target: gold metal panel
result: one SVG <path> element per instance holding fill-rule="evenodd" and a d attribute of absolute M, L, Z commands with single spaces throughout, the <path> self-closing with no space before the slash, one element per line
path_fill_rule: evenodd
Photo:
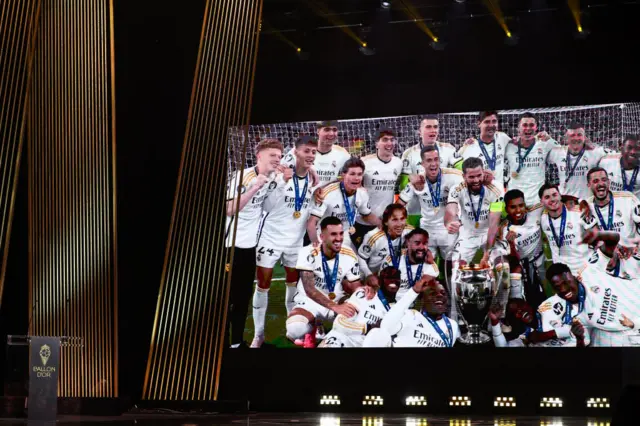
<path fill-rule="evenodd" d="M 258 31 L 262 9 L 262 0 L 209 0 L 206 4 L 177 185 L 145 378 L 143 398 L 153 400 L 217 400 L 229 290 L 229 277 L 225 269 L 231 254 L 224 247 L 225 224 L 226 158 L 229 126 L 248 126 L 258 42 Z"/>

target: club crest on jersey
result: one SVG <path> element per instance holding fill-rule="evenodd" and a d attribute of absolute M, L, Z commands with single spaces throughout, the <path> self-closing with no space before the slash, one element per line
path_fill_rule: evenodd
<path fill-rule="evenodd" d="M 269 185 L 269 189 L 272 190 L 276 188 L 277 184 L 275 181 L 272 181 Z"/>
<path fill-rule="evenodd" d="M 371 247 L 368 245 L 364 245 L 362 248 L 364 253 L 365 253 L 369 254 L 371 251 Z"/>
<path fill-rule="evenodd" d="M 398 176 L 398 171 L 394 169 L 393 172 L 394 176 Z"/>
<path fill-rule="evenodd" d="M 403 165 L 404 167 L 408 167 L 409 165 L 409 161 L 408 159 L 404 159 L 403 161 Z"/>
<path fill-rule="evenodd" d="M 569 229 L 573 229 L 573 224 L 571 223 L 567 223 L 567 228 Z"/>
<path fill-rule="evenodd" d="M 337 167 L 337 164 L 335 160 L 333 161 L 332 162 L 332 167 L 335 167 L 333 168 Z"/>
<path fill-rule="evenodd" d="M 542 148 L 538 148 L 538 154 L 543 154 L 543 149 Z"/>
<path fill-rule="evenodd" d="M 616 216 L 617 218 L 621 218 L 622 216 L 622 212 L 620 210 L 616 210 Z"/>
<path fill-rule="evenodd" d="M 311 264 L 313 264 L 315 260 L 315 256 L 314 256 L 313 252 L 307 256 L 307 262 Z"/>
<path fill-rule="evenodd" d="M 589 288 L 591 289 L 590 290 L 594 293 L 596 294 L 599 293 L 600 289 L 601 288 L 597 286 L 593 286 Z"/>

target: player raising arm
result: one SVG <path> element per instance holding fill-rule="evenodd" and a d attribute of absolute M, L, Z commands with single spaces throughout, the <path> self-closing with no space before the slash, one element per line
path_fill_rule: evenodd
<path fill-rule="evenodd" d="M 621 150 L 620 154 L 614 153 L 607 155 L 600 160 L 599 165 L 607 171 L 610 180 L 611 190 L 616 191 L 628 191 L 632 193 L 640 199 L 640 177 L 639 173 L 640 167 L 640 139 L 638 135 L 626 135 L 621 146 Z"/>

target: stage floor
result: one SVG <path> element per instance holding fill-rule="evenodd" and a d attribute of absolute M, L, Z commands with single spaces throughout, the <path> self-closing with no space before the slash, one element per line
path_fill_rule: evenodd
<path fill-rule="evenodd" d="M 126 415 L 115 417 L 60 416 L 57 425 L 82 423 L 84 425 L 92 424 L 101 425 L 108 423 L 123 425 L 128 424 L 139 426 L 146 425 L 183 426 L 228 425 L 247 425 L 256 426 L 261 425 L 332 426 L 357 425 L 368 426 L 384 426 L 388 425 L 405 426 L 609 426 L 610 418 L 564 417 L 541 417 L 495 416 L 487 417 L 461 416 L 457 417 L 428 415 L 369 415 L 309 413 L 288 414 L 258 413 L 247 415 L 233 415 L 213 414 L 196 416 L 182 414 Z M 27 424 L 27 419 L 0 419 L 0 425 Z"/>

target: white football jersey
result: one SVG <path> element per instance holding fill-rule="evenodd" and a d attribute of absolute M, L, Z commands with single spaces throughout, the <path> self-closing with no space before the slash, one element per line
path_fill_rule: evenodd
<path fill-rule="evenodd" d="M 554 263 L 564 263 L 575 273 L 583 268 L 590 256 L 592 251 L 587 244 L 582 244 L 581 242 L 587 230 L 596 225 L 596 221 L 592 218 L 588 223 L 581 217 L 581 213 L 578 208 L 570 209 L 563 207 L 563 214 L 566 214 L 566 220 L 564 232 L 564 237 L 559 248 L 558 243 L 561 238 L 561 233 L 562 215 L 555 219 L 551 218 L 546 210 L 542 213 L 541 222 L 542 230 L 546 235 L 552 255 L 552 259 Z M 555 240 L 554 231 L 559 241 Z M 553 225 L 553 232 L 551 228 Z"/>
<path fill-rule="evenodd" d="M 559 181 L 559 187 L 561 195 L 568 195 L 573 196 L 581 200 L 587 199 L 591 194 L 587 184 L 587 180 L 586 176 L 589 170 L 597 165 L 601 158 L 606 155 L 605 149 L 601 147 L 597 147 L 592 150 L 584 150 L 582 156 L 568 153 L 568 146 L 562 146 L 560 147 L 554 147 L 549 153 L 547 160 L 547 164 L 552 168 L 554 176 L 557 172 L 557 177 Z M 567 167 L 567 157 L 570 163 L 570 168 Z M 570 175 L 571 169 L 573 171 Z"/>
<path fill-rule="evenodd" d="M 264 216 L 260 234 L 260 242 L 271 247 L 298 247 L 302 245 L 311 206 L 313 205 L 313 193 L 315 189 L 312 185 L 310 176 L 302 178 L 295 175 L 283 185 L 279 185 L 268 197 L 268 202 L 274 207 Z M 301 217 L 294 218 L 296 193 L 295 189 L 294 178 L 298 183 L 298 194 L 304 197 L 302 206 L 300 211 Z M 307 189 L 303 196 L 304 187 L 307 182 Z"/>
<path fill-rule="evenodd" d="M 624 170 L 624 179 L 620 160 L 621 154 L 619 153 L 605 155 L 600 161 L 598 165 L 607 171 L 610 182 L 610 189 L 613 191 L 622 191 L 629 190 L 633 187 L 632 191 L 636 197 L 640 198 L 640 166 L 632 170 Z M 624 185 L 625 181 L 629 189 L 625 189 Z"/>
<path fill-rule="evenodd" d="M 589 259 L 590 264 L 612 276 L 623 279 L 640 279 L 640 253 L 636 253 L 627 259 L 616 259 L 615 263 L 611 263 L 611 258 L 599 249 L 594 251 Z"/>
<path fill-rule="evenodd" d="M 484 191 L 479 217 L 477 222 L 475 216 L 477 212 L 480 201 L 480 194 L 471 194 L 467 187 L 467 184 L 463 182 L 450 191 L 447 203 L 457 203 L 459 207 L 459 211 L 462 225 L 459 232 L 460 236 L 479 235 L 486 235 L 489 228 L 489 215 L 492 208 L 497 211 L 502 211 L 503 194 L 500 189 L 493 185 L 483 185 Z M 476 229 L 476 222 L 478 226 Z"/>
<path fill-rule="evenodd" d="M 344 291 L 342 283 L 345 279 L 350 282 L 358 281 L 360 279 L 359 266 L 356 254 L 350 248 L 342 247 L 339 253 L 332 259 L 327 259 L 328 273 L 331 277 L 335 262 L 338 258 L 338 267 L 335 287 L 332 292 L 336 295 L 335 300 L 340 300 L 344 295 Z M 314 248 L 312 244 L 301 248 L 299 254 L 296 269 L 300 271 L 309 271 L 313 272 L 315 280 L 315 287 L 323 293 L 328 296 L 331 291 L 326 283 L 321 252 L 321 246 Z M 302 281 L 300 277 L 297 287 L 298 292 L 302 295 L 306 297 L 306 293 Z"/>
<path fill-rule="evenodd" d="M 319 177 L 320 185 L 325 184 L 336 180 L 345 162 L 350 159 L 351 156 L 348 151 L 341 146 L 334 144 L 329 152 L 323 153 L 317 151 L 314 163 L 314 169 Z M 288 166 L 296 166 L 296 158 L 292 149 L 285 155 L 281 161 L 281 164 Z"/>
<path fill-rule="evenodd" d="M 368 191 L 372 213 L 377 217 L 381 218 L 386 207 L 394 202 L 394 197 L 398 179 L 402 170 L 402 160 L 394 156 L 390 161 L 386 162 L 380 160 L 377 154 L 373 154 L 361 158 L 365 165 L 365 169 L 363 179 L 363 187 Z M 369 224 L 358 214 L 357 222 L 363 224 Z"/>
<path fill-rule="evenodd" d="M 421 151 L 423 147 L 422 143 L 419 143 L 405 150 L 402 156 L 402 173 L 407 175 L 416 174 L 424 174 L 424 169 L 422 165 Z M 449 167 L 453 168 L 461 160 L 454 146 L 448 143 L 436 142 L 436 148 L 438 149 L 440 165 L 442 167 Z"/>
<path fill-rule="evenodd" d="M 421 207 L 421 212 L 420 227 L 429 231 L 444 227 L 444 217 L 447 203 L 451 190 L 457 186 L 463 183 L 462 172 L 456 169 L 446 168 L 442 168 L 440 176 L 440 196 L 438 200 L 439 207 L 436 209 L 433 203 L 431 190 L 436 191 L 436 184 L 432 184 L 427 180 L 422 191 L 417 190 L 410 182 L 400 194 L 400 199 L 407 204 L 416 198 L 419 202 Z"/>
<path fill-rule="evenodd" d="M 449 347 L 440 334 L 424 315 L 417 310 L 409 309 L 402 318 L 400 330 L 392 337 L 393 347 L 433 347 L 440 348 Z M 460 330 L 457 321 L 450 319 L 446 315 L 442 315 L 441 319 L 435 322 L 446 338 L 454 344 L 460 336 Z"/>
<path fill-rule="evenodd" d="M 533 206 L 540 202 L 538 191 L 545 181 L 546 161 L 548 155 L 553 147 L 559 146 L 555 140 L 551 139 L 545 141 L 537 140 L 528 148 L 520 147 L 512 142 L 508 144 L 505 152 L 506 162 L 507 186 L 508 190 L 517 189 L 523 192 L 525 196 L 525 202 L 527 206 Z"/>
<path fill-rule="evenodd" d="M 278 185 L 275 179 L 276 175 L 272 173 L 271 180 L 265 183 L 263 187 L 259 190 L 238 214 L 237 218 L 238 222 L 235 240 L 235 247 L 242 248 L 251 248 L 257 246 L 259 228 L 263 212 L 264 203 L 268 195 L 275 190 Z M 242 181 L 240 179 L 240 170 L 235 172 L 227 187 L 227 201 L 235 200 L 239 193 L 243 194 L 255 184 L 257 179 L 257 170 L 253 167 L 244 170 Z M 233 229 L 235 225 L 235 215 L 226 217 L 225 247 L 231 247 L 233 243 Z"/>
<path fill-rule="evenodd" d="M 365 337 L 368 327 L 379 324 L 384 317 L 388 310 L 380 299 L 377 294 L 370 300 L 367 300 L 365 290 L 361 288 L 355 291 L 346 302 L 354 306 L 358 311 L 353 317 L 349 318 L 342 315 L 338 315 L 333 323 L 332 330 L 348 336 L 351 344 L 350 346 L 361 347 Z"/>
<path fill-rule="evenodd" d="M 570 327 L 563 327 L 560 321 L 556 320 L 556 316 L 547 319 L 544 330 L 541 326 L 539 331 L 546 331 L 555 330 L 560 332 L 569 333 L 569 337 L 552 339 L 540 342 L 530 342 L 526 332 L 514 339 L 507 341 L 504 335 L 502 334 L 501 325 L 491 326 L 494 343 L 496 347 L 574 347 L 577 345 L 577 341 L 570 331 Z M 585 333 L 585 345 L 588 345 L 589 341 L 588 333 Z M 566 328 L 566 330 L 561 330 L 561 328 Z"/>
<path fill-rule="evenodd" d="M 330 216 L 338 217 L 342 222 L 345 235 L 345 242 L 347 242 L 349 234 L 349 229 L 351 226 L 345 205 L 340 183 L 333 183 L 324 188 L 325 197 L 321 204 L 314 202 L 310 214 L 320 218 L 318 225 L 318 229 L 320 229 L 320 221 L 324 218 Z M 371 214 L 371 208 L 367 191 L 362 187 L 357 189 L 355 194 L 347 198 L 349 205 L 355 209 L 355 214 L 365 216 Z"/>
<path fill-rule="evenodd" d="M 510 230 L 517 234 L 515 241 L 515 245 L 518 251 L 518 254 L 521 259 L 528 259 L 532 261 L 540 256 L 543 250 L 542 243 L 541 219 L 543 208 L 541 204 L 537 204 L 527 209 L 527 213 L 524 223 L 521 225 L 512 224 L 508 219 L 502 222 L 498 232 L 498 236 L 500 243 L 503 247 L 511 247 L 506 240 L 506 236 Z"/>
<path fill-rule="evenodd" d="M 358 254 L 361 260 L 367 263 L 368 268 L 372 273 L 376 273 L 380 271 L 382 265 L 389 254 L 388 239 L 384 231 L 377 228 L 375 228 L 366 233 L 358 250 Z M 392 241 L 392 245 L 393 249 L 396 253 L 401 252 L 405 239 L 406 235 L 414 229 L 411 225 L 406 225 L 400 237 Z"/>
<path fill-rule="evenodd" d="M 620 236 L 620 244 L 626 247 L 630 247 L 634 245 L 628 241 L 630 238 L 634 238 L 638 236 L 638 223 L 640 223 L 640 217 L 635 213 L 640 211 L 640 202 L 632 193 L 625 191 L 620 192 L 612 191 L 613 200 L 602 207 L 595 205 L 593 195 L 587 200 L 593 217 L 601 230 L 616 231 Z"/>
<path fill-rule="evenodd" d="M 493 159 L 495 153 L 495 167 L 491 168 L 488 160 L 485 156 L 479 144 L 481 142 L 477 139 L 474 139 L 473 143 L 469 144 L 464 143 L 459 150 L 460 157 L 464 160 L 473 157 L 479 158 L 483 161 L 484 169 L 493 171 L 494 177 L 492 184 L 496 186 L 503 194 L 505 186 L 505 152 L 512 139 L 503 132 L 496 132 L 494 139 L 495 140 L 488 144 L 482 142 L 484 147 L 487 152 L 489 159 Z"/>
<path fill-rule="evenodd" d="M 400 300 L 411 288 L 409 282 L 409 277 L 407 271 L 407 262 L 406 255 L 403 254 L 400 259 L 399 266 L 401 282 L 396 295 L 396 301 Z M 436 263 L 431 264 L 423 262 L 421 276 L 429 275 L 435 278 L 439 277 L 439 271 Z M 421 264 L 411 264 L 410 267 L 414 283 L 418 281 L 419 278 L 417 274 Z M 383 269 L 387 267 L 393 266 L 393 264 L 391 256 L 387 256 L 384 261 L 380 269 Z"/>

